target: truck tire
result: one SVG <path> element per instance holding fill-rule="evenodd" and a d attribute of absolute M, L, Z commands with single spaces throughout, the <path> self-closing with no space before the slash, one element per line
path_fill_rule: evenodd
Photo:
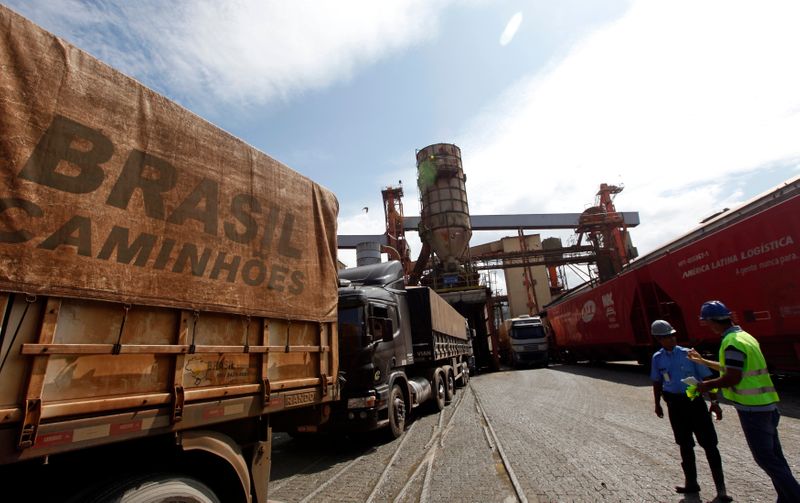
<path fill-rule="evenodd" d="M 464 367 L 462 371 L 461 376 L 461 386 L 465 388 L 468 384 L 470 379 L 470 371 L 468 367 Z"/>
<path fill-rule="evenodd" d="M 445 403 L 450 404 L 453 400 L 455 396 L 455 382 L 454 375 L 452 371 L 448 370 L 447 372 L 445 394 Z"/>
<path fill-rule="evenodd" d="M 403 433 L 405 428 L 406 410 L 406 406 L 404 396 L 399 385 L 394 384 L 390 393 L 388 406 L 389 430 L 392 438 L 399 438 Z"/>
<path fill-rule="evenodd" d="M 152 474 L 147 476 L 128 477 L 111 483 L 95 492 L 82 501 L 89 503 L 147 503 L 179 501 L 183 503 L 221 503 L 220 499 L 203 483 L 195 479 L 179 475 Z"/>
<path fill-rule="evenodd" d="M 446 405 L 446 380 L 441 370 L 437 370 L 433 377 L 433 388 L 432 393 L 433 407 L 434 411 L 440 411 L 444 409 Z"/>

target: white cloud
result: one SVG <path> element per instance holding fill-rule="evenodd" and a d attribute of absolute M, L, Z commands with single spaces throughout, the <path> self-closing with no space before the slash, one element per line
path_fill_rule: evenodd
<path fill-rule="evenodd" d="M 185 96 L 191 101 L 208 101 L 209 96 L 229 102 L 264 103 L 277 98 L 286 98 L 307 90 L 322 88 L 351 77 L 360 65 L 367 65 L 436 36 L 440 10 L 449 0 L 400 0 L 376 2 L 368 0 L 338 0 L 334 2 L 295 0 L 289 2 L 257 0 L 170 2 L 152 0 L 111 4 L 80 2 L 76 0 L 31 0 L 19 6 L 35 13 L 41 23 L 62 28 L 61 35 L 80 42 L 81 47 L 123 71 L 168 87 L 170 96 Z"/>
<path fill-rule="evenodd" d="M 329 2 L 295 1 L 289 3 L 279 2 L 242 1 L 235 7 L 213 1 L 203 2 L 186 17 L 182 25 L 184 29 L 167 39 L 167 45 L 180 55 L 178 62 L 187 65 L 181 75 L 192 74 L 192 65 L 200 64 L 204 71 L 191 80 L 205 79 L 208 88 L 220 93 L 223 98 L 251 98 L 262 101 L 302 89 L 320 88 L 349 77 L 358 65 L 372 63 L 388 54 L 423 40 L 435 33 L 436 12 L 440 2 L 376 2 L 356 0 Z"/>
<path fill-rule="evenodd" d="M 642 225 L 633 232 L 634 242 L 643 253 L 690 230 L 700 219 L 741 199 L 743 193 L 724 194 L 721 183 L 735 175 L 754 171 L 776 161 L 800 158 L 800 64 L 800 30 L 796 29 L 800 8 L 795 2 L 674 1 L 670 2 L 637 2 L 622 19 L 588 36 L 565 57 L 540 74 L 519 82 L 481 115 L 456 143 L 462 147 L 471 208 L 474 214 L 507 213 L 580 212 L 591 203 L 600 183 L 625 184 L 626 189 L 617 199 L 618 210 L 640 212 Z"/>
<path fill-rule="evenodd" d="M 513 39 L 517 32 L 522 22 L 523 18 L 522 12 L 517 12 L 511 17 L 506 26 L 500 38 L 499 42 L 501 46 L 505 46 L 509 44 Z"/>

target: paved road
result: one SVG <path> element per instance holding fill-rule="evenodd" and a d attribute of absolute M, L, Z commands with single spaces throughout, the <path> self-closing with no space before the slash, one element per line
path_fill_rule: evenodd
<path fill-rule="evenodd" d="M 541 369 L 500 372 L 474 377 L 444 412 L 418 415 L 402 438 L 392 441 L 324 437 L 302 442 L 277 434 L 274 442 L 271 501 L 355 502 L 359 501 L 568 502 L 620 501 L 681 502 L 672 487 L 683 482 L 678 452 L 667 419 L 658 419 L 652 411 L 652 393 L 648 377 L 637 367 L 625 365 L 588 366 L 567 365 Z M 775 501 L 775 493 L 768 479 L 752 460 L 733 408 L 723 404 L 723 422 L 716 423 L 729 491 L 739 501 Z M 796 475 L 800 478 L 800 393 L 796 381 L 783 384 L 780 433 L 783 446 Z M 696 447 L 703 500 L 714 497 L 712 480 L 701 448 Z"/>

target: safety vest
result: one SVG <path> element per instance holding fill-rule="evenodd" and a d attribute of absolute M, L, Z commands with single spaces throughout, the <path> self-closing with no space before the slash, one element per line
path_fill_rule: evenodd
<path fill-rule="evenodd" d="M 780 401 L 768 371 L 766 363 L 757 340 L 745 331 L 738 331 L 729 333 L 723 338 L 719 352 L 719 359 L 722 373 L 725 373 L 725 350 L 732 346 L 745 354 L 746 358 L 741 381 L 736 386 L 723 388 L 723 395 L 728 399 L 745 406 L 758 406 L 767 405 Z"/>

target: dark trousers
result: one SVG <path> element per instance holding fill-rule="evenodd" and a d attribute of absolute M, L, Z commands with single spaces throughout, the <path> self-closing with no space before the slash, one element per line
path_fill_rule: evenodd
<path fill-rule="evenodd" d="M 686 487 L 698 487 L 696 464 L 694 452 L 694 437 L 705 452 L 717 491 L 725 488 L 721 457 L 717 447 L 718 439 L 709 411 L 704 400 L 697 398 L 691 401 L 686 395 L 667 393 L 663 393 L 668 406 L 668 415 L 674 435 L 675 441 L 680 446 L 681 463 L 685 477 Z"/>
<path fill-rule="evenodd" d="M 778 495 L 778 503 L 800 502 L 800 486 L 794 477 L 782 452 L 777 429 L 781 415 L 777 409 L 773 411 L 761 412 L 737 411 L 744 434 L 755 461 L 769 476 Z"/>

